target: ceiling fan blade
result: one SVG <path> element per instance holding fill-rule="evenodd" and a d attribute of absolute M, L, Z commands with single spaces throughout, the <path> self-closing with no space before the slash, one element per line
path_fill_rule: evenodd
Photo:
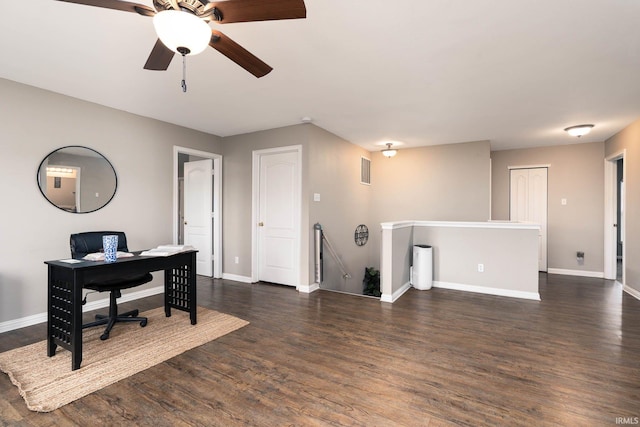
<path fill-rule="evenodd" d="M 209 45 L 258 78 L 262 77 L 272 71 L 272 67 L 271 67 L 255 56 L 238 44 L 220 32 L 213 30 L 211 39 Z"/>
<path fill-rule="evenodd" d="M 150 70 L 154 70 L 163 71 L 167 69 L 174 55 L 173 51 L 164 46 L 164 44 L 158 39 L 155 45 L 144 66 L 144 69 Z"/>
<path fill-rule="evenodd" d="M 217 2 L 209 2 L 205 10 L 215 7 L 221 16 L 219 23 L 226 23 L 260 21 L 290 19 L 306 18 L 306 8 L 303 0 L 228 0 Z"/>
<path fill-rule="evenodd" d="M 118 10 L 136 13 L 146 16 L 153 16 L 156 12 L 151 8 L 142 4 L 135 3 L 117 0 L 57 0 L 60 1 L 91 6 L 100 7 L 109 9 Z"/>

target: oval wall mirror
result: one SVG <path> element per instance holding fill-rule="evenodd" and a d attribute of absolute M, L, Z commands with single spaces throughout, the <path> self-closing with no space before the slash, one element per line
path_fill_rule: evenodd
<path fill-rule="evenodd" d="M 89 213 L 100 209 L 108 204 L 114 196 L 117 188 L 117 178 L 115 170 L 109 161 L 100 153 L 92 149 L 81 146 L 67 146 L 55 150 L 46 156 L 40 164 L 37 174 L 37 180 L 40 191 L 50 203 L 62 210 L 73 213 Z"/>

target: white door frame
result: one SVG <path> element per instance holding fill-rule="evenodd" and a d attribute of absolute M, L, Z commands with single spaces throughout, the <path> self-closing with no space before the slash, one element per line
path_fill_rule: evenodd
<path fill-rule="evenodd" d="M 604 179 L 605 201 L 604 205 L 605 209 L 604 216 L 604 278 L 610 280 L 616 280 L 617 272 L 617 229 L 611 225 L 616 224 L 617 218 L 617 160 L 626 158 L 626 148 L 605 158 L 604 165 Z M 622 244 L 622 284 L 626 283 L 625 276 L 626 244 Z M 618 224 L 621 229 L 622 241 L 626 242 L 626 217 L 624 214 L 621 219 L 622 224 Z M 623 162 L 623 181 L 626 181 L 626 166 Z M 626 194 L 623 194 L 623 198 L 622 202 L 626 207 Z"/>
<path fill-rule="evenodd" d="M 255 283 L 259 281 L 258 274 L 259 257 L 258 248 L 258 221 L 259 215 L 260 165 L 262 156 L 273 154 L 291 152 L 297 152 L 297 157 L 298 167 L 300 172 L 298 178 L 299 182 L 297 183 L 300 194 L 298 201 L 298 213 L 295 218 L 298 233 L 297 238 L 298 244 L 297 255 L 297 261 L 294 266 L 296 270 L 295 275 L 298 279 L 297 289 L 303 282 L 301 276 L 301 268 L 300 263 L 302 251 L 302 235 L 301 224 L 302 202 L 302 145 L 288 146 L 258 150 L 254 150 L 252 154 L 252 250 L 251 273 L 251 282 Z"/>
<path fill-rule="evenodd" d="M 178 244 L 178 214 L 179 194 L 178 171 L 178 154 L 184 154 L 191 155 L 213 160 L 215 178 L 213 186 L 213 208 L 214 212 L 213 235 L 213 278 L 222 278 L 222 181 L 223 177 L 222 170 L 222 155 L 174 145 L 173 150 L 173 243 Z"/>

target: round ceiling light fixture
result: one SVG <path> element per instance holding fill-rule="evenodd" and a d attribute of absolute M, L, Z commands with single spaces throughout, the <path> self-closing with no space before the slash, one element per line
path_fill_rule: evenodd
<path fill-rule="evenodd" d="M 184 55 L 195 55 L 201 53 L 208 45 L 211 38 L 211 29 L 205 21 L 192 13 L 186 11 L 166 10 L 156 14 L 153 19 L 153 23 L 158 37 L 167 48 L 177 53 Z"/>
<path fill-rule="evenodd" d="M 392 148 L 393 144 L 394 143 L 386 143 L 387 148 L 383 150 L 382 151 L 383 156 L 390 158 L 396 155 L 397 154 L 397 150 Z"/>
<path fill-rule="evenodd" d="M 580 124 L 582 125 L 577 125 L 565 128 L 564 130 L 571 136 L 580 137 L 589 133 L 594 126 L 593 124 Z"/>

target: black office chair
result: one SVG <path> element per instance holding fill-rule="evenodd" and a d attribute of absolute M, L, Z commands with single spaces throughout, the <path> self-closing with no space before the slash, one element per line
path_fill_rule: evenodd
<path fill-rule="evenodd" d="M 110 292 L 110 303 L 108 315 L 96 315 L 96 321 L 82 325 L 82 329 L 106 324 L 107 326 L 104 332 L 100 337 L 101 341 L 109 338 L 109 334 L 111 330 L 116 322 L 140 322 L 140 326 L 143 327 L 147 325 L 147 318 L 143 317 L 137 317 L 140 310 L 133 310 L 119 315 L 116 301 L 121 295 L 121 290 L 138 286 L 151 281 L 154 277 L 149 273 L 141 275 L 121 277 L 117 279 L 91 283 L 88 283 L 83 287 L 100 292 Z M 70 245 L 72 258 L 77 259 L 81 259 L 89 253 L 101 252 L 103 248 L 102 236 L 107 235 L 118 235 L 118 251 L 128 252 L 126 236 L 123 232 L 100 231 L 102 232 L 84 232 L 70 235 Z"/>

